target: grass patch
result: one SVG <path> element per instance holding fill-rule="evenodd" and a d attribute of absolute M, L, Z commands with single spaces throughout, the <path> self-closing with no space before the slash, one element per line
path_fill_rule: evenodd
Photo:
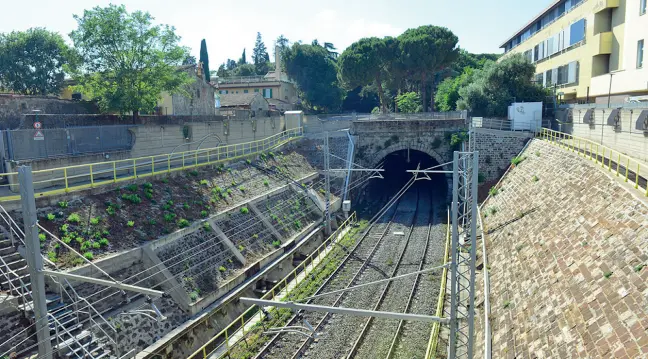
<path fill-rule="evenodd" d="M 645 264 L 640 264 L 634 267 L 634 272 L 638 273 L 639 272 L 645 267 Z"/>
<path fill-rule="evenodd" d="M 67 219 L 68 221 L 74 223 L 78 223 L 80 222 L 80 218 L 79 214 L 75 213 L 73 213 L 69 215 Z"/>
<path fill-rule="evenodd" d="M 56 217 L 53 213 L 48 213 L 46 217 L 49 221 L 53 221 Z"/>
<path fill-rule="evenodd" d="M 249 209 L 246 207 L 241 207 L 240 209 L 240 213 L 243 214 L 247 214 L 249 213 Z"/>
<path fill-rule="evenodd" d="M 511 164 L 515 166 L 517 166 L 526 159 L 526 157 L 520 156 L 516 156 L 511 159 Z"/>
<path fill-rule="evenodd" d="M 538 176 L 534 175 L 531 180 L 534 182 L 538 182 L 539 180 Z"/>
<path fill-rule="evenodd" d="M 499 190 L 495 187 L 491 187 L 488 192 L 491 197 L 492 197 L 496 196 L 499 192 Z"/>
<path fill-rule="evenodd" d="M 511 302 L 507 300 L 507 302 L 506 300 L 503 304 L 503 308 L 506 309 L 510 307 L 512 303 Z"/>
<path fill-rule="evenodd" d="M 608 271 L 604 273 L 603 276 L 607 279 L 609 279 L 613 274 L 613 272 L 612 271 Z"/>

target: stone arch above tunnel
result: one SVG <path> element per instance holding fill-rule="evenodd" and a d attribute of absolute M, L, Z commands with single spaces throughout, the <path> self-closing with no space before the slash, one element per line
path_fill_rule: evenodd
<path fill-rule="evenodd" d="M 443 156 L 429 146 L 422 144 L 418 144 L 396 143 L 375 153 L 367 158 L 367 165 L 374 166 L 378 165 L 379 162 L 391 153 L 403 150 L 416 150 L 426 154 L 435 160 L 440 164 L 443 164 L 452 161 L 452 158 L 447 158 L 450 156 Z M 450 171 L 452 170 L 452 164 L 447 164 L 442 166 L 443 170 Z M 451 173 L 445 176 L 451 177 Z"/>

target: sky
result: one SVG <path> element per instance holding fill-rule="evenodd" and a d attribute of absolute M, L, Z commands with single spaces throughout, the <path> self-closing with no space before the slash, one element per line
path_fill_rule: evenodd
<path fill-rule="evenodd" d="M 147 11 L 155 18 L 155 22 L 175 26 L 177 34 L 182 37 L 181 44 L 190 48 L 193 56 L 199 57 L 200 41 L 206 39 L 210 62 L 210 68 L 214 70 L 229 58 L 238 59 L 245 47 L 249 62 L 257 32 L 261 33 L 272 59 L 275 39 L 282 34 L 292 42 L 300 40 L 309 44 L 313 39 L 334 44 L 340 52 L 345 48 L 362 37 L 377 36 L 397 36 L 407 29 L 423 25 L 434 25 L 447 27 L 458 36 L 460 47 L 474 53 L 502 53 L 501 44 L 553 1 L 551 0 L 397 0 L 328 0 L 324 1 L 302 0 L 239 1 L 205 0 L 124 0 L 120 1 L 98 0 L 36 0 L 22 1 L 0 0 L 2 7 L 0 14 L 0 32 L 9 32 L 15 30 L 25 30 L 31 27 L 43 27 L 60 33 L 69 42 L 68 33 L 77 27 L 72 14 L 82 15 L 83 10 L 112 3 L 125 5 L 128 11 L 142 10 Z"/>

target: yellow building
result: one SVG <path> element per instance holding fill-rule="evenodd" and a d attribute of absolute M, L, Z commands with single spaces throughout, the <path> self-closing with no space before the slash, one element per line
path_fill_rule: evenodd
<path fill-rule="evenodd" d="M 613 103 L 631 102 L 634 98 L 641 100 L 648 93 L 648 69 L 644 65 L 644 40 L 648 35 L 648 15 L 646 15 L 646 0 L 557 0 L 529 22 L 500 46 L 505 49 L 505 55 L 520 53 L 536 65 L 536 82 L 555 89 L 560 99 L 566 102 L 607 103 L 609 93 Z"/>

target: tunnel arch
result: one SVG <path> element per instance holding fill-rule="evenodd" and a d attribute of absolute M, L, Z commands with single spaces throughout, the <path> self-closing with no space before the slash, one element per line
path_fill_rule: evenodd
<path fill-rule="evenodd" d="M 376 166 L 386 157 L 391 153 L 409 149 L 410 150 L 414 150 L 422 152 L 426 154 L 435 160 L 440 164 L 451 162 L 452 158 L 443 156 L 429 146 L 423 144 L 409 145 L 405 143 L 396 143 L 377 152 L 370 156 L 367 162 L 371 166 Z M 452 163 L 442 166 L 443 170 L 452 171 Z M 446 177 L 451 178 L 451 174 L 447 174 Z"/>

